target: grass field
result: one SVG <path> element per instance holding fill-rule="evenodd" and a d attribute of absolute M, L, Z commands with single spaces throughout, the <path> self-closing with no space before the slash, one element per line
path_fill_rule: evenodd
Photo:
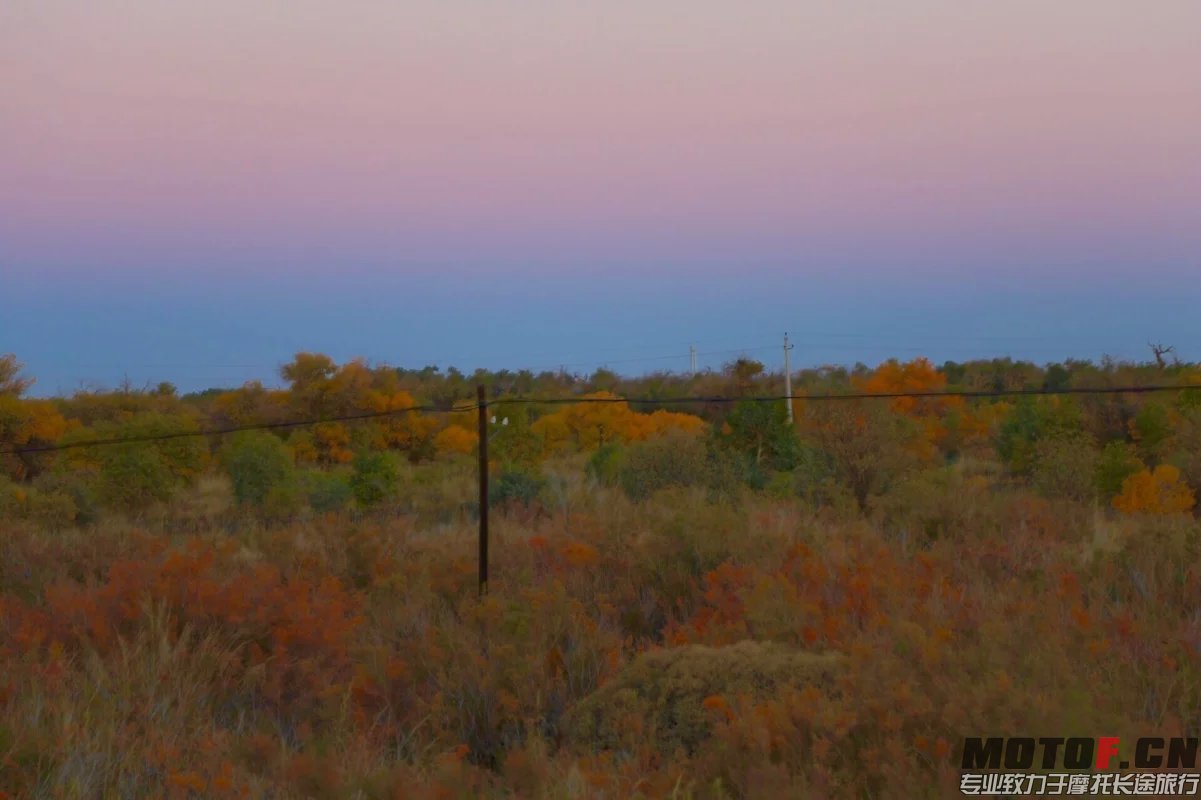
<path fill-rule="evenodd" d="M 378 461 L 369 446 L 344 463 L 305 463 L 306 434 L 248 436 L 200 451 L 198 465 L 162 496 L 123 493 L 159 464 L 163 477 L 192 457 L 177 442 L 64 452 L 4 485 L 0 543 L 0 785 L 3 797 L 589 798 L 956 797 L 965 736 L 1195 736 L 1201 699 L 1200 530 L 1188 481 L 1196 408 L 1175 397 L 1128 400 L 1117 419 L 1123 462 L 1096 432 L 1113 423 L 1101 402 L 1068 416 L 1055 398 L 982 410 L 883 403 L 873 412 L 799 408 L 795 426 L 727 408 L 694 423 L 602 420 L 627 438 L 581 437 L 596 422 L 588 406 L 546 411 L 534 454 L 498 439 L 493 481 L 491 582 L 482 599 L 476 587 L 476 465 L 471 450 L 430 425 L 430 456 Z M 63 420 L 82 419 L 96 397 L 57 402 Z M 948 422 L 955 413 L 976 419 L 951 452 Z M 1165 438 L 1149 437 L 1158 404 L 1171 421 Z M 152 393 L 108 400 L 116 406 L 162 402 Z M 97 420 L 61 433 L 106 430 Z M 1074 419 L 1069 436 L 1046 421 Z"/>

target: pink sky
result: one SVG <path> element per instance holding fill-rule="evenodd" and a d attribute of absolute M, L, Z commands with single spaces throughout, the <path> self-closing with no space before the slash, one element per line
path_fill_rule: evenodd
<path fill-rule="evenodd" d="M 173 253 L 187 266 L 224 246 L 262 257 L 351 247 L 384 260 L 553 263 L 583 252 L 618 262 L 750 257 L 783 263 L 804 250 L 923 254 L 940 242 L 966 257 L 974 247 L 1069 255 L 1088 241 L 1117 253 L 1151 251 L 1167 262 L 1196 250 L 1201 214 L 1201 4 L 1194 0 L 967 3 L 956 1 L 846 3 L 750 2 L 487 3 L 483 2 L 200 2 L 7 0 L 0 16 L 0 229 L 17 269 L 64 264 L 136 271 Z M 292 269 L 324 269 L 289 258 Z"/>
<path fill-rule="evenodd" d="M 446 359 L 462 368 L 538 365 L 552 348 L 564 364 L 681 352 L 681 362 L 651 361 L 632 369 L 686 366 L 687 341 L 716 351 L 796 337 L 795 365 L 904 356 L 1147 357 L 1146 341 L 1171 342 L 1185 358 L 1200 358 L 1201 246 L 1201 3 L 1197 0 L 903 0 L 869 2 L 658 0 L 550 1 L 3 0 L 0 4 L 0 273 L 11 296 L 0 314 L 0 352 L 17 351 L 45 392 L 69 391 L 81 381 L 172 380 L 189 389 L 267 377 L 298 348 L 421 366 Z"/>

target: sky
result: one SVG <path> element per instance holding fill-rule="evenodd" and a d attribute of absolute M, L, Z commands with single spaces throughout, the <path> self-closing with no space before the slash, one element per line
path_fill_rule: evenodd
<path fill-rule="evenodd" d="M 478 0 L 206 2 L 6 0 L 0 7 L 0 352 L 16 352 L 42 394 L 168 379 L 184 390 L 274 380 L 277 367 L 301 349 L 406 366 L 614 369 L 625 373 L 687 368 L 690 343 L 713 368 L 743 352 L 777 366 L 783 332 L 792 334 L 794 366 L 916 357 L 1150 358 L 1149 341 L 1174 345 L 1183 359 L 1201 360 L 1201 7 L 1195 0 L 1016 0 L 990 4 L 945 0 L 837 2 L 672 0 L 495 3 Z"/>

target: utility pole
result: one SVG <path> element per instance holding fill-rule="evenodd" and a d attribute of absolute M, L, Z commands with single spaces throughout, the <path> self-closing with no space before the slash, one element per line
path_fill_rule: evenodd
<path fill-rule="evenodd" d="M 790 351 L 794 348 L 789 342 L 788 334 L 785 331 L 783 348 L 784 354 L 784 369 L 786 404 L 787 423 L 791 426 L 793 422 L 792 391 L 791 380 Z"/>
<path fill-rule="evenodd" d="M 487 445 L 488 441 L 487 404 L 485 388 L 482 384 L 477 386 L 479 453 L 479 527 L 478 550 L 478 587 L 481 598 L 487 594 L 488 572 L 488 518 L 489 514 L 488 467 Z"/>
<path fill-rule="evenodd" d="M 690 344 L 690 371 L 691 375 L 695 376 L 697 372 L 697 353 L 695 345 Z"/>

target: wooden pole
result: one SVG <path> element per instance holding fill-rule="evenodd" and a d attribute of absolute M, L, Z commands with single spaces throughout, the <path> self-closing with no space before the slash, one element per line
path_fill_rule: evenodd
<path fill-rule="evenodd" d="M 488 428 L 486 391 L 484 385 L 477 385 L 479 453 L 479 527 L 478 550 L 478 571 L 479 593 L 481 597 L 487 594 L 488 572 L 488 541 L 489 537 L 488 526 L 489 518 L 488 461 L 487 447 L 488 439 Z"/>

